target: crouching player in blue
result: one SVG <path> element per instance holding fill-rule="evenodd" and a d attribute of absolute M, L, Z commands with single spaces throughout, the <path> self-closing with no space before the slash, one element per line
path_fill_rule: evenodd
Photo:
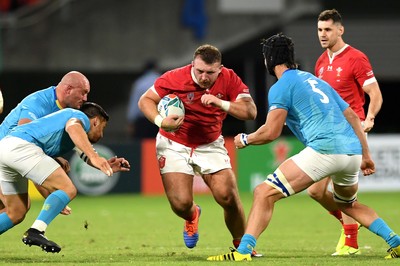
<path fill-rule="evenodd" d="M 36 245 L 48 252 L 59 252 L 62 248 L 54 242 L 47 239 L 43 234 L 50 223 L 66 206 L 77 194 L 76 188 L 63 169 L 53 158 L 64 154 L 76 148 L 83 152 L 87 156 L 90 165 L 102 171 L 108 176 L 112 176 L 114 172 L 119 171 L 123 168 L 129 168 L 129 162 L 123 159 L 119 167 L 115 166 L 111 167 L 108 161 L 96 153 L 92 146 L 103 137 L 103 131 L 107 124 L 109 117 L 102 107 L 94 103 L 87 102 L 82 105 L 81 110 L 66 108 L 28 123 L 16 127 L 7 134 L 0 142 L 0 181 L 5 200 L 6 212 L 0 213 L 0 235 L 23 221 L 28 210 L 28 179 L 45 188 L 51 193 L 46 199 L 39 215 L 31 227 L 25 233 L 22 240 L 26 245 Z"/>
<path fill-rule="evenodd" d="M 244 236 L 242 237 L 239 247 L 227 254 L 209 257 L 212 261 L 229 260 L 236 261 L 251 260 L 251 252 L 262 232 L 267 228 L 272 216 L 275 202 L 283 198 L 288 197 L 304 190 L 314 183 L 330 175 L 333 182 L 333 195 L 331 204 L 336 204 L 341 211 L 356 220 L 363 226 L 384 239 L 390 247 L 386 259 L 400 258 L 400 238 L 377 214 L 374 210 L 362 204 L 357 201 L 358 181 L 358 176 L 360 168 L 365 176 L 375 173 L 375 167 L 370 155 L 369 148 L 358 117 L 345 101 L 327 83 L 311 74 L 297 69 L 297 65 L 294 60 L 294 45 L 291 39 L 282 34 L 277 34 L 263 42 L 263 51 L 266 67 L 270 74 L 278 78 L 277 82 L 271 87 L 268 95 L 269 109 L 265 124 L 256 131 L 248 135 L 243 133 L 237 135 L 234 141 L 237 148 L 243 148 L 249 145 L 260 145 L 269 143 L 279 137 L 285 123 L 299 140 L 307 147 L 281 164 L 275 172 L 267 176 L 266 180 L 255 188 L 253 202 Z"/>

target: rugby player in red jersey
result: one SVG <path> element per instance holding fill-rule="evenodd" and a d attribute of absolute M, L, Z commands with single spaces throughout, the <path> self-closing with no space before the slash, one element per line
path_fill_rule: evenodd
<path fill-rule="evenodd" d="M 234 245 L 238 246 L 245 229 L 245 217 L 243 207 L 240 199 L 236 180 L 224 142 L 222 134 L 222 126 L 227 114 L 231 115 L 240 120 L 252 120 L 256 118 L 257 110 L 247 87 L 234 71 L 223 66 L 221 53 L 216 47 L 206 44 L 197 48 L 194 54 L 192 63 L 188 65 L 168 71 L 156 80 L 155 84 L 142 96 L 138 103 L 139 107 L 146 117 L 160 128 L 157 138 L 156 147 L 160 171 L 165 192 L 174 213 L 185 220 L 183 235 L 185 245 L 189 248 L 195 247 L 199 239 L 198 225 L 201 208 L 194 202 L 193 187 L 193 179 L 196 174 L 200 175 L 209 188 L 216 202 L 223 208 L 225 223 L 232 236 Z M 157 112 L 157 105 L 163 96 L 174 93 L 183 101 L 185 109 L 185 116 L 170 115 L 164 118 Z"/>
<path fill-rule="evenodd" d="M 374 127 L 374 120 L 381 108 L 383 100 L 381 92 L 370 63 L 367 57 L 364 53 L 345 43 L 342 37 L 344 33 L 344 29 L 341 16 L 336 9 L 322 11 L 318 18 L 318 35 L 322 48 L 327 49 L 318 59 L 315 66 L 315 75 L 320 78 L 329 83 L 350 106 L 360 118 L 365 132 L 369 132 Z M 356 221 L 348 216 L 340 212 L 336 206 L 330 206 L 328 198 L 333 196 L 328 187 L 331 179 L 327 178 L 311 186 L 308 190 L 308 194 L 317 201 L 333 215 L 343 224 L 342 233 L 337 245 L 336 250 L 332 255 L 337 256 L 345 255 L 360 254 L 357 240 L 358 230 L 358 225 Z M 368 107 L 366 116 L 364 111 L 365 99 L 367 93 L 370 100 Z"/>

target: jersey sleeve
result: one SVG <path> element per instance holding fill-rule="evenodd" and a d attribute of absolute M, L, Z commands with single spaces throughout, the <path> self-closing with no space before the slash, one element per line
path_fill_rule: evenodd
<path fill-rule="evenodd" d="M 86 114 L 78 110 L 73 110 L 74 113 L 73 114 L 71 118 L 75 118 L 81 121 L 82 124 L 85 131 L 86 132 L 88 132 L 90 129 L 90 121 Z"/>
<path fill-rule="evenodd" d="M 229 100 L 231 101 L 235 101 L 239 98 L 246 97 L 251 97 L 248 87 L 234 71 L 229 69 L 228 71 L 229 79 L 229 83 L 227 87 L 228 89 Z"/>
<path fill-rule="evenodd" d="M 172 70 L 166 72 L 157 79 L 156 80 L 154 84 L 154 90 L 161 98 L 168 94 L 183 90 L 187 81 L 187 80 L 191 81 L 190 72 L 187 72 L 187 67 L 188 66 Z"/>
<path fill-rule="evenodd" d="M 168 83 L 169 85 L 168 79 L 165 75 L 164 77 L 165 74 L 159 78 L 155 81 L 154 86 L 153 85 L 154 90 L 160 97 L 161 98 L 168 94 L 169 94 Z"/>
<path fill-rule="evenodd" d="M 289 89 L 283 89 L 283 88 L 280 83 L 276 82 L 270 89 L 268 95 L 268 102 L 269 106 L 268 111 L 269 112 L 276 109 L 283 109 L 288 110 L 291 103 L 289 92 Z"/>
<path fill-rule="evenodd" d="M 364 86 L 369 84 L 373 82 L 367 82 L 370 80 L 375 81 L 375 77 L 373 72 L 372 67 L 366 55 L 361 53 L 360 54 L 359 56 L 353 58 L 353 67 L 352 65 L 353 72 L 355 79 L 360 86 L 360 87 L 364 87 Z"/>
<path fill-rule="evenodd" d="M 19 120 L 24 119 L 35 120 L 39 118 L 44 116 L 42 111 L 41 104 L 38 103 L 39 98 L 34 97 L 30 97 L 21 103 Z"/>

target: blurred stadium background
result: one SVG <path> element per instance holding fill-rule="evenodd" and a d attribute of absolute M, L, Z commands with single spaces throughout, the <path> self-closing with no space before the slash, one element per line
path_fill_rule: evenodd
<path fill-rule="evenodd" d="M 81 193 L 94 195 L 125 192 L 152 194 L 163 193 L 154 159 L 154 144 L 152 140 L 140 141 L 129 139 L 126 130 L 126 112 L 131 84 L 138 76 L 144 63 L 150 58 L 156 58 L 163 71 L 190 63 L 193 51 L 202 43 L 211 43 L 222 50 L 224 65 L 235 70 L 249 86 L 258 107 L 257 121 L 242 122 L 228 117 L 224 127 L 224 136 L 233 136 L 242 131 L 251 132 L 265 122 L 268 87 L 275 81 L 267 76 L 263 64 L 259 40 L 281 31 L 292 37 L 295 43 L 297 60 L 303 70 L 313 72 L 314 62 L 323 51 L 318 42 L 316 26 L 318 14 L 325 9 L 337 8 L 343 17 L 345 29 L 344 41 L 368 54 L 384 96 L 383 108 L 376 120 L 374 131 L 369 136 L 372 151 L 378 167 L 377 175 L 362 181 L 360 187 L 369 190 L 400 190 L 400 125 L 396 106 L 399 96 L 400 77 L 399 73 L 400 51 L 398 47 L 400 35 L 399 1 L 366 1 L 288 0 L 120 0 L 116 1 L 96 0 L 2 0 L 0 4 L 0 84 L 5 100 L 4 112 L 0 117 L 0 121 L 24 97 L 31 92 L 57 84 L 63 74 L 71 70 L 81 71 L 90 79 L 92 89 L 89 98 L 105 107 L 112 117 L 99 150 L 110 155 L 124 156 L 132 162 L 132 172 L 123 174 L 111 183 L 105 178 L 74 164 L 71 176 L 77 183 L 82 181 L 82 187 L 77 186 Z M 260 147 L 253 147 L 240 152 L 234 150 L 229 138 L 227 142 L 239 180 L 241 190 L 248 191 L 281 161 L 302 148 L 286 131 L 284 136 L 272 145 Z M 199 179 L 196 185 L 196 192 L 208 192 Z"/>

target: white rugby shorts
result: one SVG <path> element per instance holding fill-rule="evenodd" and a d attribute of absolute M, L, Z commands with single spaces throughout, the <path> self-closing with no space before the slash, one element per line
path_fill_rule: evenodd
<path fill-rule="evenodd" d="M 16 137 L 9 136 L 4 138 L 0 141 L 0 179 L 2 191 L 4 195 L 19 194 L 28 193 L 28 179 L 32 180 L 35 183 L 41 185 L 47 177 L 57 169 L 60 165 L 52 158 L 46 155 L 41 148 L 31 143 Z"/>
<path fill-rule="evenodd" d="M 217 172 L 223 169 L 231 169 L 230 159 L 227 151 L 224 145 L 224 139 L 222 135 L 218 139 L 211 143 L 199 146 L 193 149 L 173 141 L 159 134 L 158 133 L 156 140 L 156 145 L 157 157 L 161 174 L 173 172 L 185 173 L 191 175 L 200 174 L 209 174 Z"/>
<path fill-rule="evenodd" d="M 321 154 L 309 147 L 307 147 L 299 153 L 291 157 L 291 158 L 296 164 L 302 170 L 316 182 L 326 177 L 330 176 L 334 184 L 345 186 L 350 186 L 358 183 L 358 178 L 362 157 L 361 155 L 328 154 Z"/>

